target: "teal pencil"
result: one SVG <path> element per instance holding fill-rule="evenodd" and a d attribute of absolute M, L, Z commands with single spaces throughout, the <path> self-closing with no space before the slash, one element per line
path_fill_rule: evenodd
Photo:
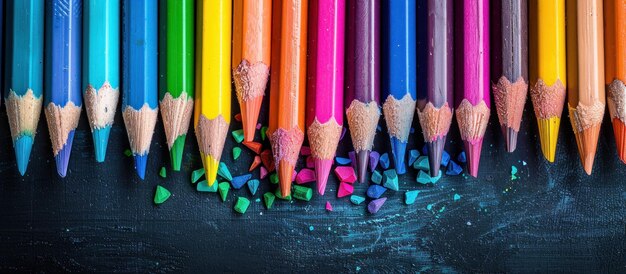
<path fill-rule="evenodd" d="M 120 0 L 87 0 L 84 6 L 83 27 L 84 32 L 83 43 L 84 52 L 83 65 L 83 97 L 94 143 L 96 162 L 104 162 L 111 127 L 113 123 L 119 96 L 119 89 L 120 65 L 119 61 L 120 53 Z"/>
<path fill-rule="evenodd" d="M 43 64 L 44 42 L 44 0 L 7 0 L 6 53 L 5 83 L 4 92 L 7 112 L 18 169 L 21 175 L 25 175 L 43 103 Z"/>

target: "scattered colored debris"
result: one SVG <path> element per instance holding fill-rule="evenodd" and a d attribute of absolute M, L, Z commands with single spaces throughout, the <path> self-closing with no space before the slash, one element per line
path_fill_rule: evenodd
<path fill-rule="evenodd" d="M 260 131 L 261 137 L 261 138 L 264 142 L 266 138 L 266 133 L 268 128 L 269 127 L 263 126 Z"/>
<path fill-rule="evenodd" d="M 233 147 L 232 152 L 233 160 L 237 160 L 240 156 L 242 151 L 241 148 L 237 147 Z"/>
<path fill-rule="evenodd" d="M 241 214 L 245 214 L 250 204 L 250 200 L 244 197 L 238 197 L 235 205 L 234 208 L 235 211 Z"/>
<path fill-rule="evenodd" d="M 314 231 L 314 226 L 312 225 L 310 226 L 309 227 L 309 231 Z"/>
<path fill-rule="evenodd" d="M 457 201 L 461 199 L 461 195 L 455 193 L 453 199 L 455 201 Z"/>
<path fill-rule="evenodd" d="M 430 211 L 431 209 L 432 211 L 433 205 L 434 204 L 428 204 L 426 207 L 426 209 Z"/>
<path fill-rule="evenodd" d="M 297 175 L 295 179 L 296 183 L 299 184 L 309 183 L 314 181 L 316 180 L 315 176 L 315 172 L 311 169 L 302 169 Z"/>
<path fill-rule="evenodd" d="M 336 157 L 335 160 L 336 161 L 338 165 L 347 165 L 351 163 L 352 161 L 351 159 L 347 158 L 340 157 Z"/>
<path fill-rule="evenodd" d="M 334 172 L 340 181 L 341 182 L 354 183 L 357 179 L 355 172 L 353 168 L 348 166 L 340 166 L 336 167 Z"/>
<path fill-rule="evenodd" d="M 417 182 L 422 184 L 426 184 L 430 183 L 434 184 L 441 178 L 442 174 L 441 170 L 438 175 L 439 176 L 433 177 L 432 177 L 426 172 L 422 170 L 420 170 L 416 179 Z"/>
<path fill-rule="evenodd" d="M 387 153 L 383 153 L 379 158 L 379 162 L 382 168 L 384 169 L 388 169 L 390 164 L 389 154 Z"/>
<path fill-rule="evenodd" d="M 257 123 L 256 128 L 257 130 L 261 129 L 262 125 L 259 123 Z"/>
<path fill-rule="evenodd" d="M 257 155 L 256 155 L 253 160 L 249 168 L 249 172 L 251 172 L 259 166 L 262 162 L 261 157 Z"/>
<path fill-rule="evenodd" d="M 379 199 L 373 200 L 368 204 L 368 211 L 372 214 L 374 214 L 378 212 L 388 198 L 384 197 Z"/>
<path fill-rule="evenodd" d="M 247 182 L 247 181 L 251 179 L 252 175 L 250 174 L 246 174 L 244 175 L 237 176 L 233 178 L 232 177 L 231 183 L 234 189 L 239 189 L 244 186 Z"/>
<path fill-rule="evenodd" d="M 367 196 L 373 199 L 377 199 L 381 197 L 382 195 L 386 190 L 386 188 L 379 185 L 370 185 L 367 190 Z"/>
<path fill-rule="evenodd" d="M 461 163 L 466 163 L 467 159 L 466 160 L 466 155 L 464 151 L 462 151 L 457 157 L 457 161 Z"/>
<path fill-rule="evenodd" d="M 385 179 L 384 187 L 385 187 L 391 190 L 398 191 L 399 189 L 398 181 L 398 177 L 396 172 L 395 169 L 389 169 L 383 172 Z"/>
<path fill-rule="evenodd" d="M 298 172 L 294 169 L 292 173 L 291 182 L 294 182 L 296 179 Z"/>
<path fill-rule="evenodd" d="M 243 142 L 244 147 L 245 146 L 257 154 L 260 154 L 262 149 L 262 144 L 257 142 Z"/>
<path fill-rule="evenodd" d="M 379 153 L 375 151 L 371 151 L 369 157 L 369 165 L 370 171 L 374 171 L 376 168 L 378 164 L 380 157 L 381 157 Z"/>
<path fill-rule="evenodd" d="M 431 175 L 431 181 L 434 185 L 442 176 L 443 172 L 442 170 L 439 170 L 439 172 L 437 176 L 433 177 Z"/>
<path fill-rule="evenodd" d="M 247 182 L 248 188 L 251 194 L 252 195 L 254 196 L 255 195 L 260 184 L 260 181 L 256 179 L 252 179 Z"/>
<path fill-rule="evenodd" d="M 314 168 L 315 166 L 315 161 L 313 157 L 311 156 L 307 156 L 306 161 L 306 167 L 309 168 Z"/>
<path fill-rule="evenodd" d="M 234 117 L 236 121 L 241 122 L 242 120 L 241 113 L 236 113 Z"/>
<path fill-rule="evenodd" d="M 260 179 L 262 179 L 266 178 L 266 177 L 268 173 L 267 169 L 265 167 L 261 166 L 260 169 Z"/>
<path fill-rule="evenodd" d="M 303 156 L 307 156 L 311 155 L 311 151 L 310 147 L 306 146 L 302 146 L 300 152 L 301 155 Z"/>
<path fill-rule="evenodd" d="M 244 139 L 243 129 L 239 129 L 239 130 L 232 131 L 232 136 L 237 143 L 241 143 Z"/>
<path fill-rule="evenodd" d="M 166 178 L 167 176 L 167 172 L 165 167 L 161 167 L 161 168 L 159 172 L 159 176 L 163 178 Z"/>
<path fill-rule="evenodd" d="M 354 191 L 354 186 L 350 184 L 343 182 L 341 182 L 337 193 L 337 197 L 340 198 L 345 197 L 352 194 Z"/>
<path fill-rule="evenodd" d="M 127 150 L 123 150 L 125 151 L 123 152 L 126 157 L 131 157 L 133 154 L 131 150 L 129 149 L 125 149 Z"/>
<path fill-rule="evenodd" d="M 214 193 L 218 191 L 218 183 L 219 182 L 215 181 L 212 186 L 209 186 L 207 181 L 205 180 L 203 180 L 196 185 L 196 190 L 199 192 L 209 192 Z"/>
<path fill-rule="evenodd" d="M 197 182 L 203 175 L 204 177 L 205 172 L 204 168 L 200 168 L 200 169 L 195 170 L 192 172 L 191 181 L 192 184 Z"/>
<path fill-rule="evenodd" d="M 527 162 L 523 161 L 522 162 L 523 166 L 526 166 L 527 164 Z"/>
<path fill-rule="evenodd" d="M 230 184 L 226 182 L 221 182 L 223 183 L 219 183 L 218 188 L 219 193 L 221 198 L 223 202 L 226 201 L 227 196 L 230 188 Z"/>
<path fill-rule="evenodd" d="M 270 149 L 265 149 L 260 155 L 263 164 L 269 173 L 275 170 L 275 167 L 272 153 Z"/>
<path fill-rule="evenodd" d="M 220 162 L 218 168 L 218 175 L 225 179 L 229 181 L 232 181 L 233 178 L 226 164 L 222 162 Z"/>
<path fill-rule="evenodd" d="M 267 209 L 271 209 L 272 206 L 276 197 L 273 193 L 269 192 L 266 192 L 263 196 L 265 205 Z"/>
<path fill-rule="evenodd" d="M 463 172 L 463 168 L 455 162 L 451 160 L 450 160 L 447 167 L 446 174 L 446 175 L 450 175 L 455 176 L 460 174 Z"/>
<path fill-rule="evenodd" d="M 269 178 L 271 183 L 274 184 L 278 184 L 279 182 L 279 178 L 277 173 L 272 173 Z"/>
<path fill-rule="evenodd" d="M 415 149 L 409 151 L 409 156 L 408 165 L 410 166 L 414 165 L 413 164 L 417 159 L 420 155 L 419 151 Z"/>
<path fill-rule="evenodd" d="M 351 195 L 350 200 L 354 205 L 359 205 L 363 202 L 365 201 L 365 197 L 360 196 L 356 195 Z"/>
<path fill-rule="evenodd" d="M 413 168 L 418 170 L 429 171 L 430 169 L 428 158 L 427 156 L 421 156 L 417 158 L 417 159 L 413 164 Z"/>
<path fill-rule="evenodd" d="M 410 205 L 414 203 L 415 202 L 418 195 L 420 191 L 418 190 L 413 190 L 405 192 L 405 203 L 406 205 Z"/>
<path fill-rule="evenodd" d="M 447 151 L 444 150 L 442 151 L 441 166 L 447 166 L 450 160 L 450 156 L 447 152 Z"/>
<path fill-rule="evenodd" d="M 326 201 L 325 209 L 328 211 L 332 212 L 333 210 L 333 208 L 330 202 L 328 201 Z"/>
<path fill-rule="evenodd" d="M 512 165 L 511 168 L 511 173 L 510 171 L 511 176 L 511 180 L 515 180 L 518 179 L 517 174 L 518 170 L 516 166 Z"/>
<path fill-rule="evenodd" d="M 157 185 L 157 186 L 154 198 L 154 203 L 158 205 L 164 203 L 171 195 L 170 191 L 163 187 L 159 185 Z"/>
<path fill-rule="evenodd" d="M 375 170 L 372 173 L 371 177 L 371 181 L 375 183 L 376 184 L 381 184 L 382 180 L 382 176 L 379 171 Z"/>
<path fill-rule="evenodd" d="M 277 188 L 274 194 L 277 198 L 284 200 L 286 200 L 290 201 L 292 199 L 292 195 L 286 196 L 287 197 L 282 196 L 282 194 L 280 190 L 280 188 Z"/>

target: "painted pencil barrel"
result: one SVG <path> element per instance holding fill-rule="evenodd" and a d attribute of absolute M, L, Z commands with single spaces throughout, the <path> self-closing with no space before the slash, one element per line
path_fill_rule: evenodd
<path fill-rule="evenodd" d="M 605 83 L 607 86 L 607 102 L 612 122 L 617 147 L 618 155 L 622 162 L 626 163 L 626 63 L 626 0 L 608 0 L 604 2 L 604 13 L 605 57 Z"/>
<path fill-rule="evenodd" d="M 104 162 L 111 127 L 113 123 L 119 97 L 120 59 L 120 0 L 86 0 L 84 7 L 84 14 L 83 21 L 84 25 L 83 46 L 84 50 L 83 67 L 83 85 L 85 105 L 94 143 L 96 162 Z"/>
<path fill-rule="evenodd" d="M 82 106 L 81 85 L 80 79 L 81 73 L 82 9 L 82 0 L 53 0 L 46 1 L 45 26 L 46 31 L 45 52 L 45 86 L 44 101 L 46 118 L 49 130 L 58 173 L 61 177 L 65 177 L 70 156 L 74 133 L 78 123 Z"/>
<path fill-rule="evenodd" d="M 6 4 L 6 13 L 7 17 L 6 24 L 6 44 L 4 89 L 5 102 L 18 169 L 21 174 L 25 174 L 34 140 L 43 102 L 43 88 L 44 26 L 44 0 L 25 1 L 21 0 L 9 0 Z"/>
<path fill-rule="evenodd" d="M 154 128 L 158 114 L 157 97 L 158 92 L 157 87 L 158 78 L 157 69 L 157 49 L 158 45 L 157 36 L 158 27 L 157 23 L 158 13 L 158 1 L 148 0 L 124 0 L 122 8 L 122 54 L 123 58 L 122 91 L 123 98 L 122 105 L 123 117 L 135 163 L 135 168 L 140 178 L 143 179 Z"/>
<path fill-rule="evenodd" d="M 197 48 L 198 62 L 196 62 L 196 92 L 194 122 L 200 152 L 207 176 L 207 181 L 210 186 L 214 184 L 231 117 L 231 52 L 232 2 L 225 0 L 203 0 L 198 2 L 197 19 Z"/>
<path fill-rule="evenodd" d="M 566 9 L 568 21 L 567 28 L 567 43 L 568 107 L 570 119 L 576 138 L 581 162 L 586 173 L 591 174 L 595 157 L 601 125 L 605 110 L 604 59 L 603 12 L 603 2 L 599 0 L 582 1 L 568 0 Z"/>
<path fill-rule="evenodd" d="M 195 2 L 191 0 L 178 1 L 172 0 L 160 0 L 160 26 L 161 34 L 159 38 L 160 44 L 159 63 L 161 72 L 159 76 L 160 83 L 159 88 L 159 97 L 160 109 L 171 160 L 172 169 L 176 171 L 180 170 L 186 136 L 193 113 L 194 81 L 194 42 Z"/>
<path fill-rule="evenodd" d="M 566 70 L 565 8 L 565 0 L 529 0 L 529 42 L 530 94 L 538 124 L 541 149 L 544 156 L 549 162 L 554 162 L 560 122 L 565 100 L 567 79 Z"/>

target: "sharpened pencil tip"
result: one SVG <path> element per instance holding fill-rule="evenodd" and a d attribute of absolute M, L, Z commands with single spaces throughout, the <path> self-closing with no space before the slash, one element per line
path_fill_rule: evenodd
<path fill-rule="evenodd" d="M 515 151 L 517 142 L 518 134 L 519 133 L 512 128 L 504 126 L 501 127 L 504 137 L 505 135 L 506 148 L 508 153 L 511 153 Z"/>
<path fill-rule="evenodd" d="M 367 171 L 369 160 L 370 151 L 366 150 L 362 150 L 364 151 L 359 151 L 357 154 L 357 161 L 358 179 L 360 183 L 363 183 L 367 181 Z"/>
<path fill-rule="evenodd" d="M 244 141 L 248 142 L 252 142 L 254 139 L 258 118 L 263 99 L 263 96 L 259 96 L 257 97 L 251 98 L 241 104 L 242 121 L 244 134 Z"/>
<path fill-rule="evenodd" d="M 291 193 L 291 187 L 292 179 L 294 168 L 294 166 L 288 162 L 284 160 L 280 160 L 277 166 L 277 167 L 279 178 L 279 183 L 281 194 L 284 197 L 288 197 Z"/>
<path fill-rule="evenodd" d="M 439 174 L 442 157 L 445 144 L 446 136 L 443 136 L 438 138 L 431 142 L 427 142 L 428 150 L 428 156 L 431 176 L 436 177 L 437 175 L 432 174 Z"/>
<path fill-rule="evenodd" d="M 479 166 L 482 146 L 483 138 L 482 138 L 471 141 L 464 141 L 464 145 L 466 150 L 467 158 L 467 164 L 470 175 L 477 178 Z"/>
<path fill-rule="evenodd" d="M 219 161 L 210 155 L 206 155 L 204 158 L 203 162 L 205 170 L 206 178 L 209 186 L 213 186 L 216 180 L 218 171 L 219 169 Z"/>
<path fill-rule="evenodd" d="M 60 177 L 64 178 L 66 175 L 68 167 L 69 160 L 72 148 L 72 146 L 75 130 L 71 130 L 68 134 L 68 137 L 65 144 L 55 157 L 56 166 L 57 168 L 57 173 L 58 173 Z"/>
<path fill-rule="evenodd" d="M 175 171 L 180 171 L 182 163 L 182 158 L 184 150 L 186 135 L 179 135 L 175 140 L 170 150 L 170 155 L 172 170 Z"/>
<path fill-rule="evenodd" d="M 396 171 L 397 174 L 401 175 L 406 173 L 405 160 L 405 156 L 407 143 L 400 140 L 394 137 L 390 137 L 391 141 L 391 145 L 394 162 L 395 167 Z"/>
<path fill-rule="evenodd" d="M 23 177 L 25 175 L 28 165 L 33 143 L 33 137 L 28 135 L 22 135 L 16 139 L 14 143 L 14 147 L 16 158 L 17 166 L 20 173 Z"/>
<path fill-rule="evenodd" d="M 97 128 L 92 131 L 92 135 L 94 143 L 95 157 L 97 162 L 101 163 L 105 161 L 106 152 L 110 133 L 111 126 L 105 126 L 107 127 Z"/>
<path fill-rule="evenodd" d="M 134 157 L 135 168 L 138 175 L 142 180 L 145 178 L 145 173 L 148 160 L 148 153 L 147 153 L 143 155 L 139 155 L 135 154 Z"/>
<path fill-rule="evenodd" d="M 314 159 L 315 167 L 315 172 L 317 183 L 318 192 L 320 195 L 324 195 L 327 183 L 331 168 L 332 168 L 333 160 L 331 159 Z"/>

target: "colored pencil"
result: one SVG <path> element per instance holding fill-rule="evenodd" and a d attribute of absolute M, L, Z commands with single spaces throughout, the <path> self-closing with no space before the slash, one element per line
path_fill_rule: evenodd
<path fill-rule="evenodd" d="M 318 192 L 323 196 L 343 126 L 344 45 L 345 25 L 345 1 L 333 0 L 314 0 L 310 2 L 309 38 L 308 83 L 306 123 L 309 143 L 311 148 L 311 154 L 315 162 L 315 170 Z"/>
<path fill-rule="evenodd" d="M 453 52 L 454 46 L 453 39 L 454 17 L 452 0 L 428 0 L 425 6 L 422 1 L 418 3 L 418 31 L 417 44 L 418 60 L 423 60 L 422 62 L 418 61 L 418 78 L 425 73 L 427 86 L 418 85 L 418 94 L 417 111 L 425 142 L 428 147 L 428 155 L 431 175 L 436 176 L 439 172 L 447 135 L 452 121 L 454 104 L 453 83 L 454 73 L 453 69 L 454 57 Z M 426 74 L 419 66 L 425 62 L 427 67 Z"/>
<path fill-rule="evenodd" d="M 96 162 L 104 162 L 105 158 L 110 131 L 113 124 L 119 96 L 119 88 L 120 66 L 119 62 L 120 22 L 120 0 L 86 0 L 84 15 L 84 47 L 85 55 L 83 61 L 83 92 L 86 110 L 94 143 Z"/>
<path fill-rule="evenodd" d="M 237 98 L 240 106 L 245 142 L 253 141 L 257 123 L 269 75 L 271 48 L 272 0 L 234 0 L 233 31 L 232 71 L 236 89 Z"/>
<path fill-rule="evenodd" d="M 346 31 L 346 52 L 345 99 L 344 103 L 346 108 L 347 119 L 357 160 L 358 180 L 365 183 L 370 153 L 372 149 L 380 114 L 379 106 L 380 92 L 380 0 L 366 0 L 364 1 L 348 1 Z"/>
<path fill-rule="evenodd" d="M 502 132 L 505 138 L 507 152 L 513 152 L 516 148 L 518 136 L 528 89 L 528 36 L 527 19 L 528 4 L 526 0 L 503 0 L 499 1 L 492 1 L 491 14 L 491 49 L 492 87 L 496 109 Z"/>
<path fill-rule="evenodd" d="M 417 63 L 416 50 L 416 0 L 390 0 L 383 2 L 384 18 L 383 22 L 384 46 L 382 62 L 383 80 L 382 96 L 385 100 L 382 107 L 390 139 L 395 169 L 398 174 L 406 174 L 405 159 L 406 146 L 416 107 L 417 74 L 416 67 Z"/>
<path fill-rule="evenodd" d="M 613 126 L 618 155 L 622 162 L 626 163 L 626 0 L 606 0 L 604 7 L 605 28 L 604 32 L 605 36 L 605 82 L 608 87 L 607 101 Z"/>
<path fill-rule="evenodd" d="M 196 135 L 209 186 L 213 185 L 216 179 L 219 164 L 229 126 L 231 113 L 231 70 L 230 66 L 231 54 L 232 2 L 228 0 L 200 0 L 197 7 L 197 39 L 196 86 L 196 93 L 194 122 Z"/>
<path fill-rule="evenodd" d="M 272 73 L 270 97 L 270 116 L 268 132 L 274 156 L 274 160 L 279 177 L 279 183 L 281 194 L 285 197 L 290 195 L 292 176 L 301 146 L 304 140 L 305 108 L 307 33 L 307 19 L 308 1 L 290 0 L 274 1 L 273 5 L 272 38 L 272 64 L 275 64 L 275 69 Z"/>
<path fill-rule="evenodd" d="M 463 23 L 455 34 L 459 39 L 458 47 L 456 56 L 459 60 L 456 67 L 459 78 L 457 82 L 455 98 L 456 108 L 456 116 L 467 157 L 467 164 L 470 176 L 477 177 L 483 139 L 490 115 L 489 57 L 489 1 L 475 0 L 465 0 L 462 5 L 456 6 L 457 18 L 464 18 L 459 22 Z"/>
<path fill-rule="evenodd" d="M 81 52 L 82 0 L 52 0 L 46 1 L 45 26 L 46 35 L 45 44 L 45 106 L 45 112 L 58 174 L 62 177 L 66 176 L 75 130 L 78 124 L 82 107 L 81 86 L 80 80 L 81 72 Z"/>
<path fill-rule="evenodd" d="M 176 171 L 180 171 L 185 141 L 190 122 L 193 115 L 194 81 L 194 8 L 195 0 L 160 0 L 160 26 L 162 35 L 159 36 L 160 46 L 159 62 L 160 66 L 159 104 L 169 151 L 172 169 Z"/>
<path fill-rule="evenodd" d="M 529 41 L 531 90 L 530 95 L 538 125 L 541 149 L 544 156 L 549 162 L 554 162 L 558 137 L 558 133 L 566 95 L 566 58 L 565 23 L 565 0 L 530 0 L 529 7 Z"/>
<path fill-rule="evenodd" d="M 567 0 L 567 43 L 568 107 L 570 120 L 575 134 L 581 162 L 586 173 L 590 175 L 592 171 L 601 125 L 605 110 L 604 61 L 603 14 L 603 0 L 591 0 L 585 1 Z"/>
<path fill-rule="evenodd" d="M 43 100 L 43 83 L 44 79 L 43 72 L 44 40 L 44 0 L 25 1 L 21 0 L 9 0 L 6 7 L 7 13 L 6 30 L 7 32 L 5 82 L 4 92 L 8 119 L 19 172 L 22 176 L 26 172 L 41 112 Z"/>
<path fill-rule="evenodd" d="M 151 0 L 123 0 L 123 8 L 122 31 L 123 39 L 122 50 L 123 58 L 123 75 L 122 90 L 123 100 L 122 105 L 123 117 L 127 132 L 136 170 L 139 177 L 144 180 L 146 166 L 152 138 L 158 114 L 157 95 L 157 79 L 158 75 L 157 68 L 157 49 L 158 45 L 157 36 L 158 27 L 157 23 L 158 13 L 158 2 Z"/>

